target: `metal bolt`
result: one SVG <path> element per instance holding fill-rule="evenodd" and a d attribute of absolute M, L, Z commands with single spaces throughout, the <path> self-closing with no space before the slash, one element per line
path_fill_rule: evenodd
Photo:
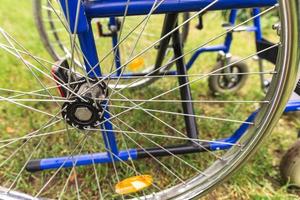
<path fill-rule="evenodd" d="M 89 111 L 91 110 L 85 107 L 78 107 L 75 112 L 74 114 L 76 118 L 82 121 L 86 121 L 90 120 L 93 114 L 91 113 L 93 112 Z"/>
<path fill-rule="evenodd" d="M 275 23 L 272 27 L 274 31 L 275 29 L 277 31 L 277 35 L 280 36 L 281 30 L 281 26 L 278 22 L 276 25 Z"/>
<path fill-rule="evenodd" d="M 110 29 L 112 32 L 117 32 L 118 28 L 117 26 L 113 25 L 112 26 L 111 24 Z"/>

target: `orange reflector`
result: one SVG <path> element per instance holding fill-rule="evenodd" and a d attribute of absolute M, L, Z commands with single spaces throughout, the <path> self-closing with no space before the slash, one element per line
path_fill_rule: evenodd
<path fill-rule="evenodd" d="M 133 60 L 133 61 L 128 64 L 128 68 L 132 71 L 136 71 L 141 68 L 144 67 L 145 63 L 143 58 L 139 57 Z"/>
<path fill-rule="evenodd" d="M 148 175 L 142 175 L 140 176 L 136 176 L 128 178 L 116 184 L 115 189 L 116 193 L 121 194 L 128 194 L 137 192 L 144 189 L 148 187 L 153 183 L 153 179 L 152 176 Z"/>

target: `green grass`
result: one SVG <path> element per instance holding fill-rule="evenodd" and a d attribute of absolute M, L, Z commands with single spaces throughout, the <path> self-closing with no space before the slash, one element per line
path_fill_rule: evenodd
<path fill-rule="evenodd" d="M 273 133 L 259 150 L 252 160 L 245 165 L 239 172 L 205 197 L 207 199 L 252 199 L 256 200 L 273 199 L 299 199 L 299 191 L 291 190 L 281 182 L 278 169 L 281 156 L 296 139 L 296 132 L 300 125 L 296 115 L 283 116 Z M 51 60 L 41 42 L 33 20 L 31 0 L 2 0 L 0 10 L 1 27 L 19 41 L 34 55 Z M 21 136 L 38 128 L 47 121 L 47 117 L 7 103 L 0 103 L 0 121 L 1 139 Z M 0 49 L 0 78 L 1 88 L 9 88 L 12 84 L 15 90 L 29 91 L 41 88 L 22 63 L 4 51 Z M 68 155 L 83 135 L 75 132 L 47 138 L 33 157 L 43 157 L 57 155 Z M 142 132 L 162 133 L 166 132 L 170 135 L 178 136 L 178 133 L 170 128 L 158 123 L 150 116 L 138 110 L 120 118 Z M 210 105 L 204 104 L 195 108 L 196 112 L 202 114 L 210 114 L 215 116 L 241 119 L 245 119 L 255 106 L 227 105 L 216 104 Z M 228 136 L 238 126 L 231 123 L 221 123 L 216 121 L 196 119 L 201 126 L 201 133 L 204 139 L 208 139 Z M 93 167 L 79 167 L 76 171 L 80 183 L 81 197 L 87 199 L 98 198 L 97 187 L 93 173 Z M 31 152 L 33 148 L 24 148 L 16 158 L 12 159 L 0 173 L 0 184 L 9 185 L 22 167 L 27 155 Z M 26 173 L 17 183 L 17 188 L 22 191 L 36 193 L 50 177 L 54 171 L 32 174 Z M 165 81 L 160 79 L 158 82 L 146 88 L 134 91 L 127 91 L 123 94 L 136 98 L 147 99 L 164 92 L 166 88 L 172 88 L 178 84 L 173 80 Z M 234 41 L 233 55 L 244 57 L 254 52 L 255 48 L 253 41 L 253 35 L 246 33 L 239 33 Z M 249 99 L 255 99 L 263 95 L 259 89 L 259 78 L 256 76 L 247 81 L 246 87 L 237 94 L 217 97 L 221 100 L 242 98 Z M 156 163 L 150 159 L 146 159 L 145 164 L 139 165 L 138 171 L 152 174 L 160 180 L 159 185 L 163 186 L 169 183 L 172 177 Z M 103 190 L 112 191 L 114 186 L 106 181 L 117 182 L 112 165 L 97 166 L 97 171 L 100 175 L 100 183 L 107 186 Z M 49 184 L 42 194 L 44 196 L 56 197 L 56 193 L 60 190 L 71 170 L 64 170 L 55 177 L 54 181 Z M 196 62 L 190 73 L 197 73 L 200 69 L 208 73 L 216 63 L 216 54 L 204 54 Z M 192 28 L 185 49 L 187 51 L 193 48 L 202 41 L 211 37 L 211 31 L 205 31 L 200 32 L 193 28 L 196 24 L 191 24 Z M 207 79 L 191 85 L 194 97 L 199 99 L 212 98 L 208 90 Z M 164 158 L 160 160 L 167 166 L 176 170 L 185 177 L 189 177 L 193 174 L 182 163 L 172 159 Z M 185 127 L 182 117 L 171 115 L 165 117 L 160 113 L 154 113 L 156 117 L 163 118 L 165 122 L 183 132 Z M 219 16 L 212 13 L 205 17 L 205 30 L 222 31 L 219 21 L 214 19 Z M 94 152 L 99 151 L 99 143 L 101 143 L 101 136 L 93 135 L 81 152 Z M 181 105 L 165 104 L 149 104 L 144 107 L 157 110 L 161 109 L 176 112 L 181 112 Z M 37 103 L 27 103 L 32 107 L 53 113 L 58 111 L 57 107 L 53 104 Z M 186 159 L 191 163 L 202 161 L 203 167 L 207 165 L 204 161 L 209 160 L 211 155 L 202 155 L 200 156 L 189 155 L 181 157 Z M 68 185 L 65 199 L 74 199 L 76 195 L 76 182 L 73 178 Z M 22 143 L 18 143 L 5 150 L 0 149 L 0 160 L 6 159 Z M 119 179 L 132 176 L 135 174 L 128 168 L 124 167 Z M 35 71 L 38 77 L 48 86 L 55 85 L 53 83 Z M 250 60 L 246 62 L 254 72 L 258 69 L 256 61 Z M 173 92 L 163 97 L 163 99 L 178 99 L 178 92 Z M 108 49 L 110 44 L 104 38 L 99 40 L 104 49 Z M 145 56 L 146 63 L 154 60 L 153 51 Z M 152 145 L 150 141 L 135 138 L 142 145 Z M 105 199 L 120 198 L 116 194 L 106 194 Z M 60 125 L 54 128 L 47 129 L 47 131 L 54 131 L 64 127 L 64 125 Z M 38 140 L 31 140 L 28 146 L 37 146 Z M 172 141 L 158 140 L 159 144 L 172 144 Z M 127 57 L 130 53 L 129 46 L 123 45 Z M 154 34 L 159 29 L 154 26 L 149 28 Z M 23 56 L 38 66 L 38 63 L 28 56 Z M 114 108 L 112 112 L 117 113 L 123 109 Z M 121 127 L 125 129 L 124 124 L 114 120 Z M 0 42 L 8 44 L 1 35 Z M 127 141 L 128 145 L 136 146 L 133 142 Z M 104 65 L 111 64 L 111 57 Z M 218 44 L 224 40 L 220 39 L 213 44 Z M 140 51 L 144 43 L 136 48 Z M 130 106 L 127 102 L 119 105 Z M 46 73 L 50 73 L 46 69 L 42 69 Z M 122 142 L 122 136 L 117 139 Z M 124 142 L 122 147 L 126 148 Z M 115 96 L 116 99 L 122 96 Z M 101 58 L 105 54 L 100 54 Z"/>

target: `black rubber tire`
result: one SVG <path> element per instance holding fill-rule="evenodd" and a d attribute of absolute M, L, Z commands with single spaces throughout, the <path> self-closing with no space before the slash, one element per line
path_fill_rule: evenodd
<path fill-rule="evenodd" d="M 238 82 L 231 88 L 223 88 L 220 84 L 220 78 L 222 78 L 222 75 L 217 75 L 209 76 L 208 81 L 208 85 L 210 90 L 213 94 L 217 94 L 232 93 L 236 92 L 242 88 L 246 82 L 246 81 L 248 77 L 247 73 L 249 72 L 247 64 L 243 62 L 239 62 L 229 67 L 238 69 L 238 72 L 241 73 L 246 73 L 237 75 L 238 77 Z M 222 65 L 224 65 L 222 61 L 220 61 L 214 66 L 213 71 L 217 70 L 225 66 Z M 231 57 L 227 63 L 228 64 L 234 63 L 240 60 L 240 58 L 236 57 Z M 217 71 L 216 74 L 224 73 L 224 70 L 220 70 L 222 71 Z"/>
<path fill-rule="evenodd" d="M 300 139 L 298 139 L 298 140 L 286 153 L 283 157 L 280 164 L 280 170 L 281 176 L 284 181 L 289 183 L 291 186 L 298 187 L 300 188 Z"/>
<path fill-rule="evenodd" d="M 48 52 L 51 57 L 56 61 L 60 59 L 58 55 L 55 51 L 49 40 L 47 33 L 43 24 L 41 8 L 41 0 L 33 0 L 33 13 L 36 26 L 41 39 L 44 46 Z"/>

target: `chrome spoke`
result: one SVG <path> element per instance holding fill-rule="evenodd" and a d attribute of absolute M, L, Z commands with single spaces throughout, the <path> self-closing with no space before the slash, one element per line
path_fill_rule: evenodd
<path fill-rule="evenodd" d="M 74 155 L 74 154 L 79 148 L 79 152 L 80 154 L 82 150 L 86 143 L 87 137 L 88 136 L 83 136 L 80 140 L 76 146 L 72 151 L 68 157 L 66 158 L 62 164 L 48 180 L 43 186 L 37 193 L 35 196 L 35 198 L 39 197 L 39 196 L 51 182 L 55 177 L 61 170 L 68 159 L 71 159 Z M 77 163 L 77 160 L 75 160 L 75 163 Z"/>
<path fill-rule="evenodd" d="M 204 115 L 188 114 L 183 113 L 175 112 L 164 110 L 160 110 L 144 108 L 145 107 L 132 108 L 135 106 L 124 106 L 110 105 L 107 107 L 112 107 L 126 109 L 139 110 L 152 112 L 157 113 L 169 114 L 173 115 L 184 116 L 189 116 L 197 118 L 212 120 L 220 121 L 229 122 L 240 124 L 247 124 L 252 125 L 255 124 L 251 122 L 247 122 L 239 120 L 216 117 L 213 117 Z"/>
<path fill-rule="evenodd" d="M 0 96 L 0 101 L 5 101 L 19 106 L 27 109 L 30 110 L 40 113 L 47 115 L 47 116 L 56 117 L 59 119 L 61 118 L 59 117 L 58 117 L 47 112 L 31 107 L 20 103 L 12 100 L 12 99 L 7 98 Z"/>

